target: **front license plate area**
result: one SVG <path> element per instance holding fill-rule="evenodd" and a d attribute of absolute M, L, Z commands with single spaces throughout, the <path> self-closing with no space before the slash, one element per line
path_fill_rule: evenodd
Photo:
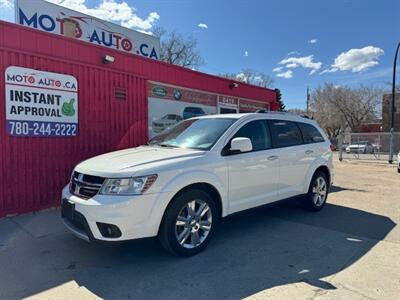
<path fill-rule="evenodd" d="M 75 205 L 74 203 L 70 203 L 67 199 L 63 199 L 62 204 L 61 213 L 62 211 L 62 217 L 64 217 L 72 221 L 74 218 Z"/>

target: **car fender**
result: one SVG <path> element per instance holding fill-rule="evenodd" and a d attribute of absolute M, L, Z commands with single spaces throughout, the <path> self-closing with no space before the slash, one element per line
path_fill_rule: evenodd
<path fill-rule="evenodd" d="M 308 190 L 313 176 L 315 172 L 318 168 L 322 166 L 326 166 L 328 169 L 330 173 L 330 177 L 332 177 L 331 170 L 328 163 L 325 159 L 321 158 L 318 158 L 313 162 L 309 168 L 304 180 L 303 187 L 303 192 L 304 194 L 308 193 Z"/>
<path fill-rule="evenodd" d="M 153 233 L 158 234 L 158 229 L 160 225 L 165 211 L 168 205 L 176 194 L 181 190 L 186 187 L 193 184 L 200 183 L 205 183 L 209 184 L 215 188 L 220 195 L 221 199 L 222 213 L 222 217 L 227 215 L 228 211 L 227 198 L 227 188 L 222 179 L 213 173 L 202 170 L 192 170 L 183 172 L 172 178 L 168 183 L 164 185 L 160 192 L 160 196 L 154 204 L 150 215 L 153 219 L 155 226 L 154 230 L 157 231 Z M 169 195 L 166 197 L 161 195 Z"/>

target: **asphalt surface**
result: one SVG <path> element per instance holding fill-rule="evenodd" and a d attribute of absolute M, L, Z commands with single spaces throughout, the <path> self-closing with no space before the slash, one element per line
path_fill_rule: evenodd
<path fill-rule="evenodd" d="M 59 219 L 59 210 L 51 210 L 39 213 L 0 219 L 0 299 L 98 299 L 240 299 L 248 297 L 255 299 L 400 299 L 400 232 L 398 224 L 400 220 L 400 177 L 395 168 L 384 165 L 337 162 L 335 184 L 329 197 L 327 206 L 320 213 L 312 213 L 302 210 L 295 201 L 284 202 L 243 212 L 227 218 L 221 223 L 213 240 L 205 252 L 193 257 L 183 259 L 169 256 L 154 238 L 129 242 L 113 246 L 90 244 L 76 238 L 64 229 Z"/>

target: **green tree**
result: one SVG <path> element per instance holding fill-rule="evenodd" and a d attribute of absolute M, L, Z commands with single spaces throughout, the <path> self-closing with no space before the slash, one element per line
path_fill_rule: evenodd
<path fill-rule="evenodd" d="M 278 111 L 284 112 L 286 111 L 286 107 L 282 99 L 282 95 L 280 89 L 277 89 L 276 87 L 275 91 L 277 95 L 277 98 L 276 99 L 279 105 Z"/>

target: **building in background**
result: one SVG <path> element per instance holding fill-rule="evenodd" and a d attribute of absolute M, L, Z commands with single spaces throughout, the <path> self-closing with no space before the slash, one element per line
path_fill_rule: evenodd
<path fill-rule="evenodd" d="M 392 94 L 385 94 L 384 96 L 383 94 L 382 109 L 382 131 L 387 132 L 389 132 L 391 128 L 391 112 Z M 396 93 L 395 98 L 395 108 L 396 106 L 395 114 L 394 131 L 396 132 L 400 132 L 400 93 Z"/>
<path fill-rule="evenodd" d="M 359 132 L 363 133 L 374 132 L 381 132 L 383 128 L 382 125 L 382 120 L 374 120 L 374 121 L 363 123 L 361 124 Z"/>
<path fill-rule="evenodd" d="M 102 153 L 145 144 L 149 138 L 183 119 L 198 115 L 221 113 L 253 112 L 258 109 L 277 110 L 276 94 L 274 90 L 254 86 L 164 63 L 157 60 L 68 37 L 0 21 L 0 99 L 0 137 L 1 141 L 0 150 L 0 216 L 33 211 L 59 205 L 61 188 L 68 183 L 73 166 L 82 160 Z"/>

